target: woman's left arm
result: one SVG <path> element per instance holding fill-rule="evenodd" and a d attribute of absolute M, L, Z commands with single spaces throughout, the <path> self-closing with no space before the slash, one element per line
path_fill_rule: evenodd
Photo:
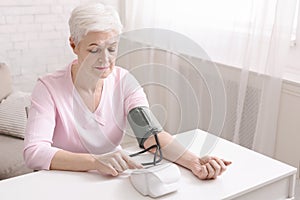
<path fill-rule="evenodd" d="M 223 160 L 213 156 L 205 156 L 201 158 L 196 155 L 188 150 L 183 146 L 174 138 L 168 132 L 163 131 L 159 133 L 158 132 L 158 136 L 164 158 L 168 160 L 176 163 L 192 171 L 194 175 L 203 180 L 208 179 L 215 179 L 225 171 L 227 166 L 232 162 Z M 144 147 L 147 148 L 151 146 L 156 143 L 154 137 L 150 136 L 144 143 Z"/>
<path fill-rule="evenodd" d="M 210 179 L 215 178 L 220 175 L 226 170 L 226 166 L 232 162 L 222 160 L 216 157 L 207 156 L 200 158 L 196 155 L 186 149 L 168 133 L 163 131 L 158 134 L 159 139 L 162 149 L 163 157 L 184 167 L 192 171 L 195 175 L 201 179 Z M 123 83 L 124 104 L 125 109 L 128 116 L 129 111 L 137 107 L 149 107 L 147 99 L 143 89 L 132 75 L 127 71 L 123 71 L 124 75 L 122 79 Z M 143 145 L 146 149 L 156 143 L 154 137 L 150 136 Z"/>

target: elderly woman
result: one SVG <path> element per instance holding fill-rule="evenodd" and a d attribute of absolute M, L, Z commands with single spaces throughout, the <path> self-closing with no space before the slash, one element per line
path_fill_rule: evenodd
<path fill-rule="evenodd" d="M 115 66 L 115 61 L 118 44 L 118 36 L 121 32 L 122 26 L 117 12 L 111 7 L 98 3 L 80 6 L 74 9 L 69 21 L 71 35 L 69 39 L 73 52 L 77 55 L 77 59 L 72 62 L 64 69 L 39 79 L 32 94 L 32 100 L 25 137 L 24 157 L 26 165 L 33 169 L 82 171 L 97 170 L 101 173 L 116 176 L 126 170 L 142 168 L 143 166 L 125 153 L 120 146 L 123 135 L 128 113 L 135 108 L 148 108 L 148 102 L 142 88 L 138 86 L 134 80 L 125 69 Z M 207 156 L 200 158 L 189 151 L 185 151 L 183 147 L 176 143 L 172 136 L 161 129 L 157 135 L 165 158 L 191 170 L 199 179 L 211 179 L 215 178 L 225 171 L 230 162 L 214 157 Z M 141 146 L 147 149 L 157 142 L 153 135 L 146 138 Z M 179 147 L 183 151 L 178 151 Z"/>

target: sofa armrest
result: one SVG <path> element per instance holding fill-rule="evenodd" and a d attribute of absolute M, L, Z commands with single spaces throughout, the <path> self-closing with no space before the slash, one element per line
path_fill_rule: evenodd
<path fill-rule="evenodd" d="M 8 66 L 4 63 L 0 63 L 0 78 L 1 82 L 0 87 L 0 102 L 9 95 L 12 91 L 12 79 Z"/>

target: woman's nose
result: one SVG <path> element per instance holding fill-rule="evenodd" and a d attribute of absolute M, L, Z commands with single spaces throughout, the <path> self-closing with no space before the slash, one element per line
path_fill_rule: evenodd
<path fill-rule="evenodd" d="M 101 64 L 108 64 L 109 60 L 109 55 L 107 55 L 107 52 L 106 54 L 104 50 L 102 53 L 101 51 L 101 55 L 100 53 L 98 60 Z"/>

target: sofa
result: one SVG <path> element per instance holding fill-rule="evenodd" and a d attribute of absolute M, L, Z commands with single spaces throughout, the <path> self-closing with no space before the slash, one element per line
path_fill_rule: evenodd
<path fill-rule="evenodd" d="M 1 180 L 32 172 L 32 171 L 25 166 L 23 158 L 24 136 L 24 132 L 27 120 L 25 108 L 30 105 L 30 94 L 18 91 L 13 91 L 12 82 L 12 78 L 8 67 L 5 63 L 0 63 L 0 78 L 1 82 L 0 87 L 0 180 Z"/>

